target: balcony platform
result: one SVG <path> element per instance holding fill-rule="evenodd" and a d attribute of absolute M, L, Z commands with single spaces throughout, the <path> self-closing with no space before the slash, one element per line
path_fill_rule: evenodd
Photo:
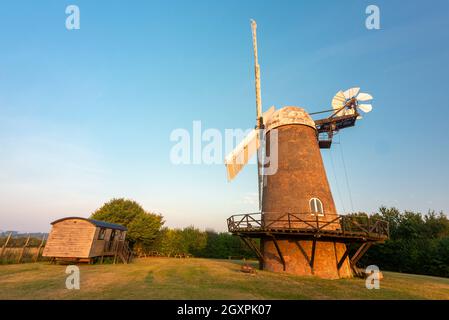
<path fill-rule="evenodd" d="M 313 273 L 315 269 L 315 256 L 317 249 L 317 242 L 338 242 L 348 244 L 354 244 L 359 249 L 350 257 L 350 248 L 347 247 L 342 257 L 338 260 L 336 268 L 340 270 L 347 259 L 349 259 L 350 266 L 356 276 L 363 277 L 363 273 L 357 267 L 357 263 L 374 243 L 382 243 L 389 238 L 389 225 L 387 221 L 363 216 L 320 216 L 309 213 L 269 213 L 270 218 L 275 215 L 276 219 L 269 219 L 267 212 L 235 215 L 227 219 L 228 231 L 239 237 L 256 255 L 260 263 L 260 269 L 264 264 L 265 258 L 260 246 L 253 240 L 254 238 L 269 239 L 273 241 L 280 262 L 286 272 L 287 264 L 280 241 L 287 240 L 295 242 L 309 265 Z M 311 255 L 307 254 L 300 241 L 312 241 Z"/>
<path fill-rule="evenodd" d="M 307 240 L 336 241 L 348 243 L 355 242 L 383 242 L 389 238 L 389 233 L 388 222 L 382 220 L 366 217 L 338 216 L 330 220 L 323 220 L 322 217 L 314 216 L 309 213 L 285 213 L 276 219 L 270 220 L 264 219 L 264 213 L 254 213 L 230 216 L 227 221 L 228 225 L 228 231 L 236 235 L 254 238 L 260 238 L 266 236 L 275 236 L 278 238 L 291 238 Z"/>

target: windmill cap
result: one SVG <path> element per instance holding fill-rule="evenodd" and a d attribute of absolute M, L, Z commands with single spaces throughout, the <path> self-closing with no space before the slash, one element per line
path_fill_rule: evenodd
<path fill-rule="evenodd" d="M 281 126 L 294 124 L 295 125 L 303 125 L 308 126 L 316 130 L 315 123 L 307 112 L 303 108 L 292 106 L 286 106 L 274 112 L 266 124 L 266 128 L 267 132 L 271 130 Z"/>

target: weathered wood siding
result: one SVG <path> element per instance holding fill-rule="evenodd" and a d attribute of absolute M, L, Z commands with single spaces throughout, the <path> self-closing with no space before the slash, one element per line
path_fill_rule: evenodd
<path fill-rule="evenodd" d="M 106 229 L 104 240 L 97 239 L 99 238 L 100 229 L 102 229 L 98 227 L 95 233 L 93 242 L 90 253 L 90 257 L 100 256 L 104 254 L 107 255 L 112 253 L 110 250 L 109 253 L 105 247 L 106 242 L 114 240 L 116 241 L 125 241 L 126 233 L 126 231 L 115 230 L 115 235 L 116 235 L 114 239 L 111 239 L 111 237 L 112 229 Z M 123 232 L 125 237 L 121 240 L 120 239 L 120 234 Z"/>
<path fill-rule="evenodd" d="M 51 231 L 46 245 L 43 252 L 43 256 L 50 257 L 85 258 L 89 258 L 92 245 L 97 227 L 87 221 L 80 219 L 67 219 L 54 224 Z"/>

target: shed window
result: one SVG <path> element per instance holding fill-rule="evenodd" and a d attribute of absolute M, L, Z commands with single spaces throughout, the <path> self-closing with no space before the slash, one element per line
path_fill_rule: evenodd
<path fill-rule="evenodd" d="M 105 228 L 101 228 L 99 232 L 99 234 L 98 239 L 100 240 L 104 240 L 105 238 L 106 229 Z"/>
<path fill-rule="evenodd" d="M 110 239 L 111 241 L 115 240 L 116 232 L 116 230 L 112 230 L 111 232 Z"/>
<path fill-rule="evenodd" d="M 310 209 L 313 214 L 323 215 L 324 213 L 322 202 L 317 198 L 311 198 L 309 204 L 310 202 Z"/>

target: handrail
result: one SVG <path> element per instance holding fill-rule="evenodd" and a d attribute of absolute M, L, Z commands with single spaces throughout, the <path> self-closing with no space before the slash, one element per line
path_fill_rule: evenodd
<path fill-rule="evenodd" d="M 128 263 L 132 260 L 133 256 L 133 254 L 127 242 L 123 240 L 107 240 L 109 241 L 105 241 L 103 251 L 104 254 L 109 254 L 114 253 L 118 255 L 121 255 L 124 261 L 125 259 L 126 263 Z"/>
<path fill-rule="evenodd" d="M 273 219 L 267 219 L 267 212 L 258 213 L 240 214 L 232 216 L 227 219 L 228 229 L 231 232 L 246 231 L 260 231 L 277 229 L 290 230 L 299 230 L 312 231 L 318 233 L 332 231 L 344 234 L 354 233 L 361 234 L 368 236 L 376 235 L 385 238 L 389 238 L 389 226 L 388 222 L 377 218 L 358 216 L 337 216 L 329 220 L 323 220 L 318 215 L 311 213 L 280 213 L 280 217 Z"/>

